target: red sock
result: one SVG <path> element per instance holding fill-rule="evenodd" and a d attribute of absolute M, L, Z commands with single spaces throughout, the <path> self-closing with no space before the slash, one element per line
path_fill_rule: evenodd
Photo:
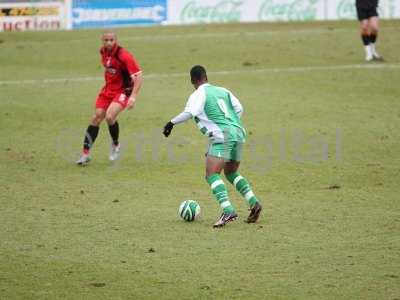
<path fill-rule="evenodd" d="M 90 151 L 90 149 L 88 149 L 84 148 L 83 150 L 83 154 L 88 155 L 89 155 Z"/>

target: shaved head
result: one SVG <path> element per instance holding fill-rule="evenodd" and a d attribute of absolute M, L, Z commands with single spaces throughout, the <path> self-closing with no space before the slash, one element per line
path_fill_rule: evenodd
<path fill-rule="evenodd" d="M 104 47 L 109 50 L 113 50 L 112 49 L 116 43 L 117 42 L 117 38 L 116 34 L 112 31 L 104 31 L 102 35 L 102 42 Z"/>
<path fill-rule="evenodd" d="M 111 30 L 105 30 L 102 35 L 104 39 L 105 36 L 111 36 L 115 38 L 116 38 L 116 36 L 115 32 L 114 32 Z"/>

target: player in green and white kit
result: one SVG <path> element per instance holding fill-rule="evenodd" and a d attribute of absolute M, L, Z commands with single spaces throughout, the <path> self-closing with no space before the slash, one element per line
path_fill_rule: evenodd
<path fill-rule="evenodd" d="M 229 199 L 226 187 L 220 175 L 222 169 L 228 180 L 247 201 L 250 207 L 250 214 L 247 219 L 247 223 L 253 223 L 258 220 L 262 207 L 259 201 L 253 192 L 248 182 L 238 171 L 241 159 L 242 146 L 245 141 L 246 133 L 240 119 L 243 109 L 242 105 L 236 97 L 227 89 L 209 84 L 204 67 L 196 65 L 190 70 L 191 81 L 196 90 L 191 95 L 188 100 L 185 110 L 165 125 L 163 133 L 167 138 L 170 134 L 174 125 L 181 123 L 193 118 L 202 133 L 208 137 L 210 142 L 208 151 L 206 155 L 206 179 L 216 199 L 224 212 L 214 225 L 214 227 L 222 227 L 227 223 L 236 219 L 237 215 L 233 206 Z"/>

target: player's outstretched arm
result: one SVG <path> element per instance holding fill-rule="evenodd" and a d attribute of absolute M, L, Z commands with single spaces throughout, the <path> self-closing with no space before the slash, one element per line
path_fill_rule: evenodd
<path fill-rule="evenodd" d="M 182 123 L 192 118 L 192 114 L 185 111 L 178 115 L 170 121 L 164 126 L 163 134 L 167 137 L 169 136 L 172 130 L 174 125 L 177 124 Z"/>

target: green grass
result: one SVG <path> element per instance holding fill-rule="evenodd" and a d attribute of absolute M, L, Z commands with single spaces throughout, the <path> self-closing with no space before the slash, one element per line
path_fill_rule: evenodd
<path fill-rule="evenodd" d="M 292 299 L 400 299 L 400 218 L 398 188 L 400 176 L 400 57 L 400 21 L 382 22 L 378 48 L 387 62 L 366 64 L 355 22 L 267 24 L 134 28 L 118 29 L 121 44 L 134 52 L 145 72 L 145 80 L 136 108 L 121 115 L 121 139 L 125 146 L 121 160 L 113 165 L 107 159 L 109 140 L 106 126 L 102 126 L 90 166 L 82 169 L 74 165 L 101 80 L 45 82 L 40 80 L 103 76 L 98 55 L 100 31 L 86 31 L 43 33 L 1 33 L 0 38 L 0 225 L 0 299 L 7 299 Z M 265 210 L 259 223 L 251 225 L 243 223 L 247 213 L 245 202 L 229 187 L 230 194 L 241 218 L 218 231 L 210 228 L 220 212 L 204 179 L 204 153 L 207 143 L 192 123 L 175 128 L 170 139 L 161 138 L 161 129 L 165 122 L 181 111 L 192 88 L 186 75 L 193 64 L 204 64 L 209 71 L 209 81 L 230 88 L 241 100 L 245 108 L 244 120 L 249 136 L 241 170 L 263 202 Z M 189 224 L 178 219 L 177 210 L 181 200 L 195 198 L 202 206 L 202 220 Z M 39 80 L 34 83 L 6 83 L 7 80 Z M 327 145 L 327 158 L 321 149 Z M 168 157 L 168 148 L 174 157 Z"/>

